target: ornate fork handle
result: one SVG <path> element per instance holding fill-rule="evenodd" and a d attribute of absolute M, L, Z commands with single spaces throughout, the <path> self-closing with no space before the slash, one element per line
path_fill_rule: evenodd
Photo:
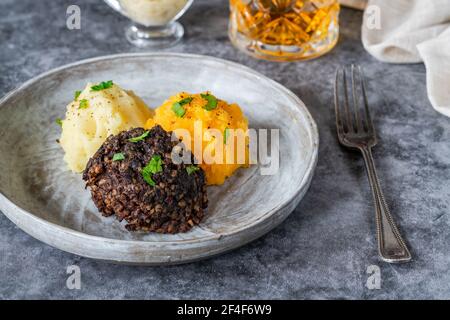
<path fill-rule="evenodd" d="M 380 185 L 370 147 L 365 146 L 359 148 L 363 155 L 374 200 L 376 212 L 377 235 L 378 243 L 378 247 L 380 255 L 384 261 L 394 263 L 406 262 L 411 260 L 411 255 L 394 222 L 387 205 Z"/>

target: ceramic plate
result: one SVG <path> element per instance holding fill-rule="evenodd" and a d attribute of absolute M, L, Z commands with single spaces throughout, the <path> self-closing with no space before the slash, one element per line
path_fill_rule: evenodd
<path fill-rule="evenodd" d="M 166 53 L 162 54 L 130 54 L 101 57 L 75 63 L 48 72 L 29 81 L 0 100 L 0 210 L 19 227 L 32 236 L 52 246 L 82 256 L 121 263 L 159 265 L 174 264 L 197 260 L 231 250 L 258 238 L 282 222 L 295 208 L 308 189 L 317 160 L 318 134 L 314 120 L 300 99 L 281 85 L 246 67 L 227 61 L 205 56 Z M 260 175 L 261 164 L 240 170 L 223 185 L 208 188 L 209 207 L 202 223 L 187 233 L 172 235 L 130 233 L 113 217 L 103 218 L 91 200 L 89 191 L 85 190 L 81 175 L 69 172 L 63 160 L 63 152 L 56 140 L 60 134 L 60 129 L 55 123 L 55 119 L 64 117 L 65 107 L 73 98 L 73 92 L 85 86 L 88 81 L 96 82 L 111 79 L 125 89 L 131 89 L 151 107 L 157 107 L 169 96 L 181 91 L 198 92 L 209 90 L 222 99 L 239 104 L 248 118 L 250 128 L 280 129 L 280 165 L 276 175 Z"/>

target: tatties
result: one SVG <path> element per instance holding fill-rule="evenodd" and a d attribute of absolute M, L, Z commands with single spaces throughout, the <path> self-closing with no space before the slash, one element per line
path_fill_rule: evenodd
<path fill-rule="evenodd" d="M 91 155 L 92 157 L 108 136 L 117 134 L 122 131 L 138 127 L 142 127 L 151 115 L 151 111 L 140 98 L 139 98 L 131 91 L 126 91 L 109 81 L 95 85 L 89 83 L 83 91 L 76 94 L 75 100 L 70 103 L 67 107 L 66 117 L 62 121 L 62 132 L 60 140 L 60 144 L 65 152 L 64 159 L 70 169 L 75 172 L 80 172 L 84 170 Z"/>

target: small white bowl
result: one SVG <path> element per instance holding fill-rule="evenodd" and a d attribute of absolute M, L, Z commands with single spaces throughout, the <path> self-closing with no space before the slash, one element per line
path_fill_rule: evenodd
<path fill-rule="evenodd" d="M 142 0 L 103 0 L 113 9 L 133 21 L 125 30 L 126 37 L 129 42 L 138 47 L 145 47 L 155 49 L 160 49 L 169 47 L 174 45 L 180 41 L 184 34 L 184 27 L 176 20 L 180 18 L 192 4 L 193 0 L 158 0 L 154 1 Z"/>

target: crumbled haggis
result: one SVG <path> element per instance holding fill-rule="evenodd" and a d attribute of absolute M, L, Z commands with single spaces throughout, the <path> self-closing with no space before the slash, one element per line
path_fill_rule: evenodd
<path fill-rule="evenodd" d="M 126 228 L 131 231 L 142 231 L 164 233 L 186 232 L 202 220 L 207 204 L 207 196 L 204 171 L 200 168 L 189 175 L 186 168 L 192 164 L 173 164 L 171 157 L 172 147 L 178 143 L 171 141 L 171 133 L 165 131 L 159 126 L 154 126 L 144 139 L 133 143 L 129 139 L 141 136 L 146 131 L 141 128 L 132 129 L 108 138 L 93 157 L 89 161 L 83 175 L 87 187 L 91 189 L 92 199 L 99 210 L 105 216 L 115 215 L 117 219 L 127 221 Z M 154 186 L 147 183 L 142 174 L 142 169 L 146 167 L 154 156 L 161 157 L 162 170 L 152 175 Z M 113 161 L 113 156 L 118 153 L 126 155 L 122 161 Z"/>

